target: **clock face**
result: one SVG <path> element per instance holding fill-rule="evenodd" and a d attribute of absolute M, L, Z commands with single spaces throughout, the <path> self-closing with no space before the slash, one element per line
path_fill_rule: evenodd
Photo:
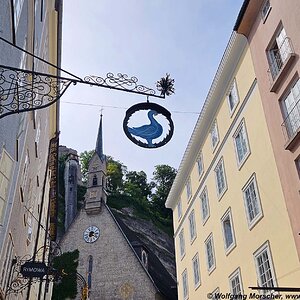
<path fill-rule="evenodd" d="M 84 240 L 88 243 L 92 243 L 96 241 L 99 237 L 100 235 L 100 231 L 98 227 L 94 226 L 89 226 L 84 232 L 83 236 Z"/>

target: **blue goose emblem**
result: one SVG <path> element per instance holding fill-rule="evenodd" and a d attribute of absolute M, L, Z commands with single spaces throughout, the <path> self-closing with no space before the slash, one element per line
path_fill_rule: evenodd
<path fill-rule="evenodd" d="M 146 140 L 148 144 L 148 147 L 153 147 L 152 139 L 153 140 L 157 138 L 158 138 L 162 135 L 163 129 L 162 127 L 154 117 L 154 115 L 155 115 L 159 114 L 155 111 L 151 109 L 148 113 L 148 117 L 150 121 L 150 124 L 132 128 L 128 127 L 128 132 L 133 135 L 140 137 Z"/>
<path fill-rule="evenodd" d="M 148 103 L 139 103 L 133 106 L 127 110 L 123 125 L 124 132 L 131 141 L 140 146 L 146 148 L 157 148 L 162 146 L 166 144 L 172 137 L 174 128 L 170 112 L 158 104 L 152 103 L 146 102 Z M 128 124 L 131 117 L 136 113 L 146 111 L 144 110 L 148 110 L 147 117 L 150 123 L 139 126 L 133 126 Z M 161 119 L 162 117 L 166 118 L 169 129 L 162 125 L 157 119 Z M 163 133 L 165 133 L 165 137 L 163 137 Z M 153 141 L 158 139 L 158 142 Z"/>

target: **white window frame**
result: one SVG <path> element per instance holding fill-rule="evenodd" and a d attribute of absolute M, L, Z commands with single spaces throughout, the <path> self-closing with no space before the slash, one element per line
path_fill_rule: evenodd
<path fill-rule="evenodd" d="M 221 299 L 220 296 L 220 292 L 219 288 L 216 288 L 211 294 L 212 297 L 210 298 L 213 300 L 217 299 Z"/>
<path fill-rule="evenodd" d="M 227 189 L 227 184 L 225 171 L 224 162 L 224 160 L 222 156 L 221 158 L 218 162 L 214 170 L 215 174 L 216 188 L 219 201 Z M 222 175 L 222 180 L 221 180 L 223 183 L 221 188 L 220 184 L 220 174 L 223 174 Z M 221 173 L 220 172 L 221 169 Z"/>
<path fill-rule="evenodd" d="M 249 145 L 247 132 L 245 124 L 245 121 L 243 120 L 238 127 L 233 136 L 235 150 L 238 167 L 238 168 L 242 168 L 241 167 L 249 156 L 250 154 L 250 149 Z"/>
<path fill-rule="evenodd" d="M 232 218 L 231 209 L 229 208 L 222 217 L 221 220 L 222 229 L 223 235 L 224 245 L 225 251 L 225 253 L 227 256 L 236 245 L 233 223 Z M 230 226 L 231 236 L 232 241 L 229 245 L 228 242 L 225 227 L 225 221 L 229 221 Z"/>
<path fill-rule="evenodd" d="M 191 244 L 194 240 L 195 240 L 197 235 L 196 230 L 196 228 L 195 213 L 193 209 L 188 218 L 189 220 L 190 239 Z"/>
<path fill-rule="evenodd" d="M 287 138 L 288 139 L 292 138 L 299 131 L 300 127 L 300 115 L 299 111 L 300 107 L 300 78 L 297 78 L 297 79 L 291 86 L 280 102 L 284 121 Z"/>
<path fill-rule="evenodd" d="M 245 185 L 242 190 L 243 194 L 245 210 L 248 223 L 248 228 L 251 230 L 259 221 L 263 216 L 263 213 L 258 189 L 257 182 L 255 174 L 253 174 Z M 255 210 L 256 211 L 255 216 L 254 216 L 250 218 L 250 214 Z M 251 192 L 247 190 L 252 186 L 253 187 Z M 252 197 L 253 195 L 253 190 L 255 194 L 255 198 Z M 252 196 L 251 197 L 251 199 L 249 199 L 248 196 Z M 252 201 L 251 202 L 250 204 L 248 200 Z M 250 192 L 250 195 L 246 194 Z"/>
<path fill-rule="evenodd" d="M 212 149 L 214 150 L 217 146 L 219 142 L 219 135 L 217 123 L 217 119 L 216 121 L 215 119 L 211 127 L 210 131 L 211 139 Z"/>
<path fill-rule="evenodd" d="M 178 220 L 180 220 L 182 216 L 182 201 L 183 200 L 179 199 L 177 206 Z"/>
<path fill-rule="evenodd" d="M 216 264 L 215 257 L 214 248 L 213 237 L 212 232 L 205 241 L 205 251 L 206 255 L 207 269 L 209 274 L 216 268 Z M 210 246 L 211 253 L 208 253 L 208 246 L 210 243 L 211 247 Z M 212 259 L 212 263 L 210 266 L 210 257 Z"/>
<path fill-rule="evenodd" d="M 262 6 L 261 11 L 261 15 L 263 22 L 264 23 L 265 23 L 272 8 L 270 4 L 270 1 L 269 0 L 265 0 Z"/>
<path fill-rule="evenodd" d="M 201 283 L 200 269 L 200 265 L 199 256 L 197 252 L 196 254 L 193 258 L 192 261 L 194 280 L 194 285 L 195 289 L 199 287 Z"/>
<path fill-rule="evenodd" d="M 3 148 L 0 159 L 0 223 L 1 225 L 5 214 L 7 202 L 8 193 L 9 193 L 10 182 L 13 171 L 13 165 L 14 161 L 7 151 Z"/>
<path fill-rule="evenodd" d="M 179 234 L 179 244 L 180 252 L 181 260 L 185 255 L 185 244 L 184 233 L 184 229 L 182 229 Z"/>
<path fill-rule="evenodd" d="M 204 172 L 204 168 L 203 157 L 202 150 L 198 156 L 197 163 L 197 168 L 199 179 Z"/>
<path fill-rule="evenodd" d="M 182 282 L 183 298 L 184 300 L 188 299 L 189 294 L 188 289 L 188 278 L 187 269 L 185 269 L 182 274 Z"/>
<path fill-rule="evenodd" d="M 201 213 L 202 221 L 203 225 L 204 225 L 210 216 L 210 209 L 209 204 L 208 191 L 206 186 L 201 193 L 199 197 L 200 199 Z M 206 211 L 207 212 L 205 216 L 204 211 Z M 204 207 L 204 203 L 205 201 L 205 205 Z"/>
<path fill-rule="evenodd" d="M 263 287 L 275 287 L 277 286 L 277 282 L 273 263 L 270 247 L 269 242 L 267 241 L 253 254 L 255 262 L 256 271 L 257 275 L 258 286 Z M 271 279 L 273 282 L 273 286 L 268 283 L 267 284 L 261 281 L 262 277 L 261 275 L 265 275 L 266 259 L 265 261 L 266 257 L 267 256 L 269 268 L 268 273 L 269 277 L 271 274 Z M 258 259 L 259 257 L 264 259 L 263 264 L 259 265 Z M 262 267 L 264 270 L 264 274 L 261 273 Z"/>
<path fill-rule="evenodd" d="M 19 23 L 19 22 L 21 14 L 24 1 L 25 0 L 13 0 L 14 15 L 15 29 L 16 31 Z"/>
<path fill-rule="evenodd" d="M 266 52 L 267 54 L 268 61 L 269 65 L 269 70 L 271 74 L 272 78 L 273 81 L 277 79 L 279 74 L 285 65 L 293 51 L 288 37 L 286 33 L 285 28 L 281 25 L 276 32 L 275 38 L 272 41 Z"/>
<path fill-rule="evenodd" d="M 229 91 L 227 95 L 227 100 L 230 113 L 231 117 L 232 116 L 239 102 L 239 98 L 237 86 L 236 81 L 236 79 L 234 79 L 234 80 Z M 231 101 L 232 98 L 235 101 Z M 233 107 L 232 105 L 233 102 Z"/>
<path fill-rule="evenodd" d="M 192 198 L 192 191 L 191 178 L 189 177 L 186 183 L 186 194 L 188 201 Z"/>
<path fill-rule="evenodd" d="M 229 280 L 230 290 L 232 295 L 242 295 L 244 294 L 242 282 L 240 268 L 238 268 L 229 276 Z M 237 284 L 236 283 L 236 278 L 238 281 L 239 287 L 239 291 L 236 291 Z"/>

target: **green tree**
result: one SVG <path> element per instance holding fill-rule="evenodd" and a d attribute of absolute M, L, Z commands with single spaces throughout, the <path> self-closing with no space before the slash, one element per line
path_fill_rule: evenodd
<path fill-rule="evenodd" d="M 91 150 L 89 151 L 85 151 L 81 153 L 80 154 L 80 161 L 81 167 L 82 179 L 83 183 L 86 183 L 88 178 L 87 177 L 88 172 L 88 168 L 90 160 L 92 157 L 95 151 L 96 150 Z"/>
<path fill-rule="evenodd" d="M 151 194 L 152 186 L 152 184 L 147 183 L 147 176 L 145 172 L 143 171 L 135 172 L 137 171 L 130 171 L 125 174 L 124 188 L 124 192 L 138 201 L 143 201 L 148 199 Z"/>
<path fill-rule="evenodd" d="M 172 219 L 172 210 L 165 208 L 165 203 L 177 173 L 176 169 L 170 166 L 166 165 L 156 165 L 153 174 L 152 182 L 152 186 L 154 186 L 154 191 L 151 197 L 151 204 L 153 209 L 158 212 L 164 218 Z"/>
<path fill-rule="evenodd" d="M 72 252 L 66 252 L 61 255 L 54 258 L 52 265 L 58 275 L 61 279 L 60 281 L 55 283 L 53 287 L 52 300 L 74 299 L 77 294 L 77 271 L 79 252 L 77 249 Z"/>
<path fill-rule="evenodd" d="M 121 194 L 123 191 L 124 186 L 123 181 L 124 174 L 127 172 L 127 167 L 124 165 L 119 161 L 114 160 L 111 156 L 107 156 L 107 168 L 108 184 L 107 182 L 109 192 L 114 195 Z"/>

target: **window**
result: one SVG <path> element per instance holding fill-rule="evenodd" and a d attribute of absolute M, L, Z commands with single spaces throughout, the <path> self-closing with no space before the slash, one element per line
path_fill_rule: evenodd
<path fill-rule="evenodd" d="M 141 255 L 142 262 L 145 268 L 148 269 L 148 257 L 147 252 L 143 249 L 142 248 Z"/>
<path fill-rule="evenodd" d="M 267 0 L 263 3 L 261 10 L 261 14 L 263 21 L 264 22 L 265 22 L 271 10 L 270 2 L 271 1 Z"/>
<path fill-rule="evenodd" d="M 214 171 L 215 171 L 216 180 L 217 192 L 219 199 L 223 195 L 227 187 L 226 179 L 225 176 L 224 163 L 223 158 L 221 158 L 216 167 Z"/>
<path fill-rule="evenodd" d="M 204 169 L 203 162 L 202 152 L 201 152 L 197 160 L 197 167 L 199 178 L 203 173 Z"/>
<path fill-rule="evenodd" d="M 196 231 L 195 218 L 195 214 L 193 209 L 191 213 L 189 216 L 189 221 L 190 235 L 190 239 L 192 243 L 196 237 Z"/>
<path fill-rule="evenodd" d="M 192 195 L 191 180 L 189 176 L 187 183 L 186 184 L 186 190 L 187 198 L 189 201 Z"/>
<path fill-rule="evenodd" d="M 92 283 L 92 277 L 93 261 L 93 257 L 90 255 L 88 258 L 88 273 L 87 271 L 88 275 L 88 287 L 90 290 Z"/>
<path fill-rule="evenodd" d="M 188 297 L 188 282 L 187 271 L 186 268 L 182 274 L 182 278 L 183 292 L 183 299 L 187 299 Z"/>
<path fill-rule="evenodd" d="M 229 276 L 230 290 L 233 296 L 234 295 L 239 295 L 243 294 L 243 290 L 242 286 L 240 270 L 238 269 L 232 273 L 233 274 Z"/>
<path fill-rule="evenodd" d="M 213 239 L 212 234 L 210 234 L 210 236 L 206 239 L 205 244 L 206 251 L 207 265 L 208 271 L 209 273 L 213 271 L 215 267 L 215 259 L 214 254 Z"/>
<path fill-rule="evenodd" d="M 14 12 L 14 21 L 15 29 L 17 28 L 19 21 L 19 20 L 21 13 L 24 0 L 13 0 Z"/>
<path fill-rule="evenodd" d="M 245 205 L 246 212 L 248 223 L 249 228 L 251 229 L 258 221 L 262 216 L 262 211 L 257 187 L 256 180 L 255 176 L 251 176 L 249 183 L 243 188 L 243 192 Z"/>
<path fill-rule="evenodd" d="M 250 152 L 249 153 L 249 149 L 247 135 L 245 126 L 244 121 L 243 121 L 239 127 L 234 135 L 234 141 L 237 158 L 238 164 L 239 166 L 243 163 Z"/>
<path fill-rule="evenodd" d="M 179 234 L 179 238 L 180 250 L 181 257 L 182 259 L 185 254 L 185 246 L 184 233 L 183 228 Z"/>
<path fill-rule="evenodd" d="M 14 248 L 11 234 L 9 232 L 9 236 L 10 238 L 7 243 L 6 250 L 3 249 L 3 256 L 1 260 L 3 261 L 1 274 L 0 275 L 0 289 L 1 287 L 4 292 L 6 290 L 8 282 L 10 275 L 10 265 L 12 262 L 14 251 L 13 247 Z"/>
<path fill-rule="evenodd" d="M 276 280 L 272 261 L 271 256 L 269 245 L 268 243 L 265 243 L 261 248 L 257 250 L 254 254 L 256 269 L 257 274 L 258 278 L 258 285 L 261 287 L 272 287 L 276 286 Z"/>
<path fill-rule="evenodd" d="M 200 193 L 201 209 L 202 219 L 203 225 L 209 217 L 210 212 L 209 211 L 209 207 L 208 194 L 206 186 L 205 188 L 201 194 Z"/>
<path fill-rule="evenodd" d="M 231 210 L 229 209 L 224 215 L 221 219 L 222 224 L 222 228 L 225 246 L 226 255 L 235 245 L 235 239 L 233 229 L 232 221 Z"/>
<path fill-rule="evenodd" d="M 197 253 L 192 260 L 193 267 L 194 281 L 194 285 L 196 289 L 200 284 L 200 270 L 199 257 L 198 253 Z"/>
<path fill-rule="evenodd" d="M 300 180 L 300 155 L 295 161 L 296 168 L 298 173 L 299 178 Z"/>
<path fill-rule="evenodd" d="M 290 41 L 286 34 L 284 27 L 280 27 L 273 42 L 267 51 L 267 55 L 269 63 L 270 68 L 269 71 L 272 77 L 272 80 L 275 80 L 278 74 L 289 57 L 292 52 L 292 49 Z"/>
<path fill-rule="evenodd" d="M 13 166 L 13 160 L 6 151 L 4 148 L 0 159 L 0 224 L 2 223 L 2 219 L 3 219 L 6 207 L 9 188 L 9 183 L 11 178 Z"/>
<path fill-rule="evenodd" d="M 286 96 L 281 102 L 281 105 L 283 113 L 284 120 L 283 127 L 285 131 L 286 135 L 286 138 L 289 139 L 295 135 L 298 131 L 300 127 L 300 101 L 299 103 L 300 97 L 300 79 L 298 79 L 294 85 L 292 87 Z"/>
<path fill-rule="evenodd" d="M 211 128 L 210 135 L 211 133 L 211 140 L 213 149 L 215 149 L 216 146 L 219 141 L 219 136 L 218 131 L 217 124 L 216 120 L 215 120 Z"/>
<path fill-rule="evenodd" d="M 97 186 L 98 184 L 98 180 L 96 175 L 94 175 L 93 178 L 92 186 L 93 184 L 93 186 Z"/>
<path fill-rule="evenodd" d="M 211 294 L 212 297 L 210 298 L 214 300 L 217 299 L 221 299 L 221 296 L 219 288 L 216 288 Z"/>
<path fill-rule="evenodd" d="M 228 94 L 227 99 L 229 107 L 230 113 L 234 113 L 233 112 L 237 105 L 239 101 L 239 99 L 237 89 L 236 81 L 234 79 L 234 81 Z"/>
<path fill-rule="evenodd" d="M 179 220 L 182 216 L 182 200 L 180 199 L 177 205 L 178 219 Z"/>

